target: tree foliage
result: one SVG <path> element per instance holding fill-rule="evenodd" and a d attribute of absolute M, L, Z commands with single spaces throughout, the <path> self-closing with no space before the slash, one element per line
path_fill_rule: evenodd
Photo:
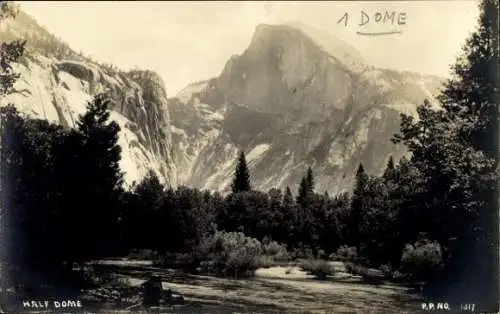
<path fill-rule="evenodd" d="M 241 151 L 238 159 L 236 167 L 233 181 L 232 185 L 232 189 L 233 193 L 246 192 L 251 190 L 249 170 L 246 162 L 245 155 L 243 151 Z"/>

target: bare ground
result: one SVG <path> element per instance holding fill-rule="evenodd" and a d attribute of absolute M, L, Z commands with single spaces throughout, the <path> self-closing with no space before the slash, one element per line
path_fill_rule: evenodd
<path fill-rule="evenodd" d="M 128 286 L 138 286 L 153 273 L 162 277 L 164 289 L 171 289 L 185 298 L 185 305 L 164 306 L 147 310 L 140 305 L 127 307 L 135 312 L 184 313 L 385 313 L 415 313 L 419 311 L 420 301 L 418 296 L 408 292 L 407 288 L 390 284 L 372 285 L 363 283 L 361 279 L 345 273 L 341 263 L 333 263 L 337 271 L 335 276 L 325 281 L 319 281 L 315 280 L 295 266 L 283 267 L 275 267 L 257 270 L 255 279 L 236 280 L 206 276 L 187 275 L 173 270 L 169 270 L 143 265 L 139 267 L 129 268 L 121 266 L 112 270 L 121 276 Z M 123 313 L 124 311 L 110 310 L 116 306 L 109 304 L 104 308 L 100 308 L 99 312 L 105 311 L 109 313 Z"/>

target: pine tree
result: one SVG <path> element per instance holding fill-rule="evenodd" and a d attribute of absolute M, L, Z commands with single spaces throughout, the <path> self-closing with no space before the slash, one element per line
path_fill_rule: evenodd
<path fill-rule="evenodd" d="M 251 190 L 249 170 L 248 169 L 244 152 L 241 150 L 238 160 L 233 181 L 232 186 L 232 192 L 234 193 L 250 191 Z"/>
<path fill-rule="evenodd" d="M 304 207 L 306 206 L 309 189 L 308 190 L 307 178 L 305 177 L 303 177 L 300 183 L 297 196 L 296 199 L 296 203 L 303 208 Z"/>
<path fill-rule="evenodd" d="M 447 83 L 439 99 L 456 129 L 456 142 L 460 144 L 454 156 L 454 166 L 460 190 L 453 194 L 453 202 L 460 201 L 454 207 L 465 208 L 469 216 L 466 221 L 458 218 L 452 231 L 461 235 L 455 239 L 457 250 L 448 265 L 448 273 L 460 272 L 469 276 L 463 284 L 467 291 L 495 306 L 487 309 L 498 312 L 498 283 L 488 278 L 498 275 L 498 180 L 495 172 L 498 166 L 498 100 L 500 95 L 498 85 L 500 81 L 498 29 L 499 2 L 494 0 L 482 0 L 480 4 L 480 13 L 477 30 L 469 37 L 463 49 L 463 55 L 453 67 L 453 76 Z M 473 275 L 473 269 L 482 269 L 480 277 Z M 465 155 L 474 156 L 473 160 L 464 163 Z M 489 157 L 486 161 L 484 156 Z"/>
<path fill-rule="evenodd" d="M 359 245 L 359 229 L 362 218 L 363 200 L 364 195 L 368 181 L 368 175 L 365 173 L 363 165 L 360 163 L 357 170 L 355 180 L 355 184 L 351 204 L 351 212 L 349 220 L 349 233 L 351 244 L 357 246 Z"/>
<path fill-rule="evenodd" d="M 134 225 L 135 228 L 129 228 L 140 240 L 139 242 L 143 248 L 158 249 L 160 248 L 160 241 L 163 235 L 159 234 L 161 229 L 159 225 L 161 219 L 160 215 L 161 199 L 164 193 L 164 187 L 159 180 L 155 172 L 149 171 L 148 175 L 135 187 L 134 192 L 137 196 L 137 200 L 139 205 L 134 214 L 131 218 L 135 221 L 129 221 L 129 223 Z"/>
<path fill-rule="evenodd" d="M 110 101 L 104 95 L 99 95 L 87 104 L 87 112 L 80 116 L 77 122 L 77 129 L 74 133 L 73 140 L 69 141 L 67 150 L 72 152 L 72 162 L 79 166 L 67 171 L 72 176 L 66 179 L 71 183 L 71 191 L 66 194 L 75 196 L 82 195 L 87 196 L 75 204 L 76 212 L 75 216 L 82 219 L 82 225 L 93 225 L 93 230 L 92 234 L 87 234 L 82 230 L 74 229 L 75 241 L 80 245 L 78 251 L 79 259 L 87 258 L 109 249 L 111 244 L 104 240 L 111 239 L 117 226 L 118 196 L 121 192 L 123 180 L 123 174 L 120 169 L 119 165 L 121 154 L 121 148 L 118 144 L 118 138 L 120 129 L 117 123 L 113 121 L 109 121 L 110 115 L 108 108 Z"/>
<path fill-rule="evenodd" d="M 283 196 L 282 205 L 283 219 L 285 223 L 283 227 L 283 234 L 284 238 L 283 241 L 285 241 L 289 244 L 293 244 L 293 240 L 295 236 L 294 234 L 297 226 L 297 215 L 295 206 L 295 202 L 290 188 L 287 185 L 285 192 Z"/>
<path fill-rule="evenodd" d="M 313 173 L 311 167 L 309 167 L 305 176 L 301 179 L 296 200 L 297 204 L 301 205 L 304 208 L 306 204 L 309 197 L 310 198 L 314 192 L 314 178 Z"/>
<path fill-rule="evenodd" d="M 463 58 L 459 59 L 454 67 L 454 76 L 448 81 L 440 98 L 444 110 L 436 111 L 427 103 L 417 109 L 419 121 L 402 114 L 401 133 L 397 138 L 407 146 L 412 154 L 411 163 L 422 175 L 417 185 L 420 191 L 419 200 L 426 200 L 420 204 L 418 213 L 426 223 L 419 226 L 427 228 L 430 237 L 437 240 L 446 249 L 445 260 L 445 270 L 439 278 L 435 278 L 434 285 L 427 285 L 427 293 L 447 292 L 449 299 L 458 299 L 465 294 L 472 300 L 476 300 L 483 312 L 498 312 L 498 283 L 490 279 L 498 273 L 498 203 L 496 174 L 498 143 L 497 131 L 498 111 L 497 105 L 498 91 L 496 87 L 498 80 L 498 1 L 482 0 L 479 27 L 466 42 Z M 482 269 L 480 276 L 474 269 Z M 439 287 L 432 292 L 431 287 Z"/>
<path fill-rule="evenodd" d="M 384 178 L 387 179 L 390 177 L 392 172 L 394 171 L 395 167 L 393 157 L 391 154 L 387 163 L 386 168 L 383 175 Z"/>
<path fill-rule="evenodd" d="M 468 123 L 462 123 L 461 136 L 476 148 L 484 152 L 494 159 L 498 153 L 498 107 L 499 91 L 498 87 L 500 75 L 499 71 L 498 12 L 498 0 L 481 0 L 480 7 L 479 27 L 468 39 L 463 49 L 463 54 L 452 67 L 453 77 L 445 84 L 445 88 L 439 98 L 448 114 L 456 115 L 455 119 L 464 119 Z"/>
<path fill-rule="evenodd" d="M 313 173 L 311 167 L 309 167 L 307 173 L 306 177 L 307 189 L 308 193 L 310 193 L 310 194 L 314 193 L 314 187 L 315 183 L 314 182 L 314 178 Z"/>
<path fill-rule="evenodd" d="M 17 284 L 20 264 L 24 251 L 15 245 L 24 241 L 19 223 L 24 220 L 22 208 L 18 208 L 20 202 L 16 201 L 17 191 L 17 186 L 23 183 L 20 174 L 22 170 L 22 154 L 18 153 L 22 151 L 23 131 L 24 121 L 13 105 L 9 105 L 1 109 L 0 115 L 0 143 L 1 147 L 0 156 L 1 167 L 0 174 L 0 251 L 4 252 L 0 258 L 0 270 L 3 284 Z M 0 41 L 0 105 L 4 96 L 15 92 L 13 88 L 15 82 L 19 79 L 20 75 L 14 72 L 11 63 L 19 60 L 24 53 L 25 41 L 16 41 L 9 43 Z M 16 17 L 18 8 L 12 1 L 0 1 L 0 26 L 5 20 Z"/>

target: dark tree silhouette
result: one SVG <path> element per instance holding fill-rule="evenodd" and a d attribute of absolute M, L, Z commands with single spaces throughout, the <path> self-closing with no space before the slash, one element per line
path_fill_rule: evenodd
<path fill-rule="evenodd" d="M 250 180 L 250 176 L 246 161 L 244 152 L 241 151 L 238 159 L 236 167 L 233 181 L 232 186 L 232 192 L 234 193 L 250 191 L 251 189 Z"/>
<path fill-rule="evenodd" d="M 314 187 L 315 185 L 313 173 L 311 167 L 309 167 L 307 173 L 306 177 L 307 189 L 308 193 L 314 193 Z"/>
<path fill-rule="evenodd" d="M 359 246 L 360 239 L 359 232 L 360 225 L 363 213 L 362 214 L 365 189 L 368 182 L 368 176 L 365 172 L 364 168 L 362 164 L 360 164 L 357 170 L 355 179 L 356 179 L 352 197 L 351 206 L 351 210 L 349 227 L 350 243 L 355 246 Z"/>
<path fill-rule="evenodd" d="M 307 199 L 308 195 L 308 189 L 307 178 L 305 177 L 303 177 L 300 183 L 296 199 L 296 203 L 302 207 L 302 208 L 306 206 Z"/>
<path fill-rule="evenodd" d="M 391 154 L 387 163 L 386 168 L 384 171 L 383 177 L 385 180 L 389 180 L 392 176 L 394 172 L 395 166 L 393 158 L 393 157 Z"/>

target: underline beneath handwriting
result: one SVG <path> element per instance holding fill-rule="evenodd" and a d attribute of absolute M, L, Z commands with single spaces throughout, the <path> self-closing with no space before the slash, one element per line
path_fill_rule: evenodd
<path fill-rule="evenodd" d="M 356 32 L 358 35 L 369 36 L 380 36 L 385 35 L 400 34 L 403 32 L 401 31 L 397 31 L 379 32 L 362 32 L 358 31 Z"/>

